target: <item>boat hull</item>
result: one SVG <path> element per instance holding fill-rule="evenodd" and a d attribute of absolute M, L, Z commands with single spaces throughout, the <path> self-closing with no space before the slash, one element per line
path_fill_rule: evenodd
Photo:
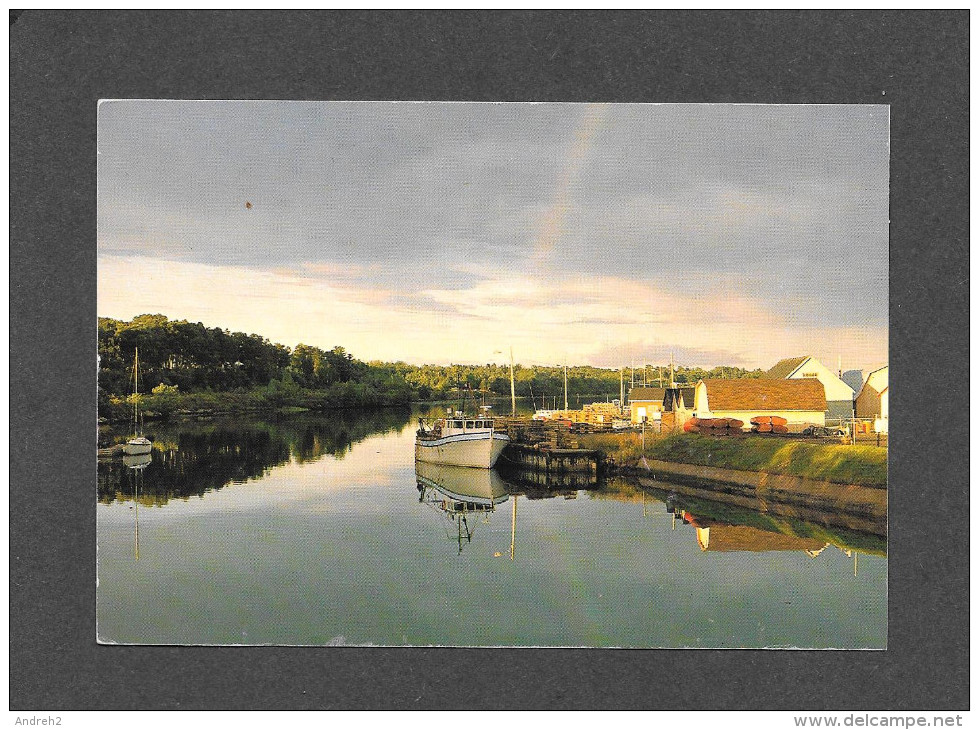
<path fill-rule="evenodd" d="M 127 455 L 139 455 L 150 454 L 152 450 L 152 444 L 149 440 L 142 437 L 138 437 L 129 440 L 123 447 L 123 453 Z"/>
<path fill-rule="evenodd" d="M 415 450 L 415 457 L 417 461 L 429 463 L 492 469 L 509 440 L 508 436 L 503 433 L 471 433 L 452 435 L 435 439 L 416 439 Z"/>

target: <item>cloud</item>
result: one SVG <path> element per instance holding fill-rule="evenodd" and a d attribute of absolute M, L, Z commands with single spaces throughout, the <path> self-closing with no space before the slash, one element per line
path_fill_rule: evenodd
<path fill-rule="evenodd" d="M 350 282 L 335 283 L 319 269 L 304 267 L 261 270 L 134 257 L 104 257 L 99 268 L 98 310 L 101 315 L 128 318 L 146 311 L 259 334 L 291 347 L 301 342 L 327 348 L 340 344 L 361 359 L 431 363 L 481 363 L 496 359 L 492 353 L 512 345 L 520 362 L 530 364 L 576 363 L 618 367 L 637 359 L 665 358 L 670 350 L 684 355 L 688 365 L 738 364 L 765 368 L 780 358 L 804 353 L 835 360 L 837 352 L 855 367 L 887 358 L 887 328 L 800 328 L 791 316 L 760 301 L 719 288 L 679 295 L 650 283 L 619 278 L 578 276 L 546 279 L 500 274 L 457 289 L 432 288 L 408 294 L 388 292 Z"/>
<path fill-rule="evenodd" d="M 810 332 L 859 351 L 877 347 L 856 344 L 862 330 L 874 342 L 887 341 L 888 117 L 886 107 L 858 106 L 317 103 L 131 101 L 101 105 L 99 112 L 99 251 L 101 315 L 158 311 L 265 334 L 286 344 L 316 340 L 387 358 L 402 350 L 409 359 L 481 361 L 504 344 L 520 342 L 521 357 L 550 361 L 564 352 L 598 362 L 627 343 L 653 351 L 664 341 L 699 358 L 766 358 L 771 338 L 803 347 Z M 178 279 L 190 287 L 186 293 L 165 282 Z"/>

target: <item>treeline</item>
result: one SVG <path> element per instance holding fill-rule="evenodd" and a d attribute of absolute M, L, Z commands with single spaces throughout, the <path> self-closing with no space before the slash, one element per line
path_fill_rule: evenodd
<path fill-rule="evenodd" d="M 424 400 L 456 397 L 461 390 L 508 398 L 510 394 L 509 366 L 492 364 L 481 365 L 415 366 L 399 362 L 392 366 L 411 386 L 417 398 Z M 535 403 L 552 403 L 557 396 L 559 405 L 563 405 L 564 383 L 564 367 L 518 366 L 514 367 L 514 389 L 517 397 L 533 399 Z M 586 366 L 574 366 L 567 369 L 567 383 L 569 402 L 573 402 L 584 396 L 605 396 L 618 397 L 620 391 L 620 371 Z M 742 368 L 725 366 L 711 369 L 675 367 L 675 382 L 680 385 L 694 384 L 701 378 L 753 378 L 762 376 L 762 370 L 749 371 Z M 662 384 L 669 385 L 669 367 L 658 369 L 656 365 L 632 369 L 626 368 L 621 373 L 626 395 L 633 385 L 659 386 L 658 373 L 662 373 Z"/>
<path fill-rule="evenodd" d="M 129 322 L 100 317 L 98 323 L 99 381 L 99 415 L 117 418 L 133 388 L 133 365 L 137 348 L 139 353 L 139 390 L 145 394 L 144 409 L 163 416 L 175 410 L 221 410 L 223 405 L 235 411 L 290 406 L 314 409 L 320 408 L 406 404 L 414 397 L 411 387 L 393 367 L 359 361 L 339 346 L 327 351 L 304 344 L 291 349 L 256 335 L 229 331 L 184 321 L 172 321 L 162 315 L 139 315 Z"/>
<path fill-rule="evenodd" d="M 358 406 L 400 405 L 415 400 L 449 400 L 469 394 L 506 398 L 511 394 L 509 365 L 415 365 L 357 360 L 340 345 L 329 351 L 303 344 L 290 348 L 254 334 L 231 331 L 146 313 L 128 322 L 104 317 L 98 319 L 99 385 L 99 414 L 112 418 L 125 416 L 127 399 L 133 391 L 132 370 L 137 347 L 140 365 L 139 387 L 145 410 L 163 416 L 175 411 L 237 411 L 289 407 L 316 409 Z M 515 366 L 515 394 L 536 404 L 563 404 L 565 375 L 563 366 Z M 575 365 L 567 369 L 568 404 L 578 405 L 583 398 L 619 397 L 620 370 Z M 762 371 L 730 367 L 709 369 L 681 367 L 674 369 L 677 384 L 692 384 L 706 377 L 740 378 L 761 376 Z M 632 384 L 658 385 L 660 376 L 668 383 L 669 367 L 650 365 L 621 372 L 627 393 Z"/>

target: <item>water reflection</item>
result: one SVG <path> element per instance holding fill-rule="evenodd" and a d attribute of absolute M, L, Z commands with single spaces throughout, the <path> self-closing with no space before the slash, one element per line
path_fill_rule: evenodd
<path fill-rule="evenodd" d="M 138 501 L 146 506 L 162 506 L 172 499 L 186 500 L 232 484 L 240 484 L 263 477 L 273 468 L 290 462 L 309 463 L 328 456 L 342 460 L 355 444 L 370 436 L 398 430 L 410 421 L 410 412 L 401 408 L 362 412 L 337 412 L 328 418 L 301 415 L 270 421 L 241 419 L 210 420 L 205 422 L 181 421 L 154 424 L 146 430 L 153 443 L 153 463 L 143 465 Z M 126 459 L 105 459 L 98 463 L 98 501 L 105 504 L 135 499 L 135 473 Z M 100 446 L 110 445 L 125 434 L 105 427 L 100 433 Z"/>
<path fill-rule="evenodd" d="M 703 553 L 763 553 L 797 551 L 816 559 L 827 547 L 834 547 L 850 557 L 858 553 L 886 556 L 886 529 L 866 531 L 850 529 L 838 514 L 794 506 L 783 510 L 780 505 L 763 504 L 759 510 L 742 506 L 743 498 L 717 493 L 717 500 L 705 499 L 666 489 L 654 489 L 624 479 L 602 481 L 587 475 L 526 475 L 521 472 L 488 470 L 436 465 L 416 462 L 416 481 L 420 500 L 442 513 L 455 527 L 449 537 L 457 542 L 461 554 L 463 545 L 471 542 L 475 526 L 479 521 L 487 522 L 497 506 L 513 496 L 510 557 L 514 557 L 517 528 L 516 503 L 518 494 L 533 500 L 589 498 L 641 503 L 643 517 L 657 513 L 671 514 L 673 532 L 678 525 L 694 527 L 695 543 Z M 805 513 L 810 519 L 805 521 L 792 515 Z"/>
<path fill-rule="evenodd" d="M 143 486 L 145 469 L 152 463 L 152 453 L 133 455 L 122 455 L 123 466 L 127 468 L 132 476 L 133 491 L 132 508 L 134 512 L 134 560 L 139 561 L 139 498 L 140 490 Z"/>
<path fill-rule="evenodd" d="M 850 557 L 856 552 L 886 557 L 886 525 L 883 533 L 875 523 L 860 521 L 861 525 L 871 524 L 872 530 L 857 530 L 846 526 L 847 516 L 811 508 L 760 503 L 760 509 L 752 509 L 741 504 L 742 498 L 721 493 L 713 500 L 690 495 L 668 489 L 653 489 L 623 480 L 612 480 L 596 496 L 643 502 L 644 515 L 648 509 L 662 509 L 673 516 L 673 530 L 679 525 L 691 525 L 696 531 L 696 543 L 703 552 L 770 552 L 799 550 L 815 558 L 828 546 L 836 547 Z M 801 511 L 810 519 L 800 519 L 794 516 Z"/>
<path fill-rule="evenodd" d="M 486 520 L 498 505 L 509 499 L 506 483 L 495 470 L 416 462 L 416 482 L 419 493 L 419 501 L 430 506 L 452 523 L 455 529 L 448 533 L 449 538 L 456 540 L 460 554 L 464 544 L 471 542 L 474 529 L 481 519 Z"/>
<path fill-rule="evenodd" d="M 414 422 L 409 413 L 297 416 L 278 421 L 246 419 L 155 425 L 153 460 L 145 465 L 117 460 L 100 464 L 98 636 L 121 643 L 359 645 L 722 647 L 798 646 L 826 648 L 886 647 L 886 538 L 832 515 L 752 501 L 662 482 L 548 480 L 501 472 L 416 466 L 413 458 Z M 178 496 L 188 501 L 148 510 Z M 246 486 L 221 488 L 243 480 Z"/>

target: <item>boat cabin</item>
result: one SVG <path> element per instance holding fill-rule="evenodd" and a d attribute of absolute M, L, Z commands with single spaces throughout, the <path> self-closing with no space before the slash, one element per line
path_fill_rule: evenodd
<path fill-rule="evenodd" d="M 483 431 L 493 428 L 493 420 L 480 418 L 471 419 L 457 418 L 445 418 L 442 428 L 442 436 L 463 433 Z"/>

